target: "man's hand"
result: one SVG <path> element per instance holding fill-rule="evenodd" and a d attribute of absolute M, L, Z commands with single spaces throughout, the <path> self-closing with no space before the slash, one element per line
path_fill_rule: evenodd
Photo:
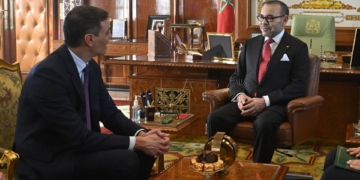
<path fill-rule="evenodd" d="M 262 98 L 251 98 L 251 100 L 247 100 L 245 104 L 242 104 L 242 108 L 239 107 L 241 111 L 242 111 L 241 114 L 243 116 L 255 116 L 263 110 L 266 106 L 265 100 Z M 238 105 L 239 106 L 239 102 Z"/>
<path fill-rule="evenodd" d="M 244 107 L 244 105 L 251 102 L 252 100 L 253 99 L 249 97 L 245 94 L 240 94 L 237 98 L 237 102 L 238 102 L 237 104 L 239 109 L 243 111 Z"/>
<path fill-rule="evenodd" d="M 161 132 L 159 129 L 155 129 L 150 131 L 146 133 L 144 132 L 140 132 L 138 136 L 136 138 L 136 142 L 134 148 L 135 152 L 136 150 L 142 151 L 146 154 L 154 156 L 156 159 L 156 157 L 165 153 L 168 152 L 171 145 L 171 140 L 170 142 L 169 134 Z"/>
<path fill-rule="evenodd" d="M 360 157 L 360 147 L 355 147 L 357 148 L 351 148 L 347 149 L 347 152 L 351 155 L 355 155 L 356 157 Z"/>
<path fill-rule="evenodd" d="M 347 164 L 352 168 L 356 170 L 360 170 L 360 160 L 356 159 L 357 160 L 351 160 L 347 161 Z"/>
<path fill-rule="evenodd" d="M 0 173 L 0 180 L 5 180 L 5 177 L 3 173 L 1 171 Z"/>

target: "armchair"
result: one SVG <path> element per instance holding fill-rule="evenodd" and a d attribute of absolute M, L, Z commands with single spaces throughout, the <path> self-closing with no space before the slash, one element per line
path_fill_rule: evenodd
<path fill-rule="evenodd" d="M 290 34 L 298 38 L 307 44 L 309 49 L 311 49 L 311 52 L 309 51 L 310 54 L 314 54 L 320 56 L 320 46 L 322 46 L 322 52 L 327 51 L 335 51 L 335 22 L 334 17 L 330 16 L 305 15 L 304 15 L 294 15 L 293 17 Z M 313 43 L 310 46 L 310 41 Z"/>
<path fill-rule="evenodd" d="M 320 58 L 315 55 L 309 55 L 310 61 L 310 74 L 306 94 L 304 97 L 298 98 L 291 101 L 287 104 L 288 119 L 289 120 L 281 124 L 276 134 L 277 142 L 276 147 L 290 147 L 301 143 L 305 141 L 315 133 L 317 126 L 316 126 L 318 119 L 319 108 L 322 104 L 324 99 L 321 96 L 317 95 L 318 91 L 320 71 Z M 250 143 L 254 140 L 253 126 L 253 122 L 239 122 L 228 135 L 238 142 Z M 220 107 L 226 103 L 230 102 L 228 95 L 228 88 L 223 89 L 212 90 L 202 93 L 203 100 L 207 101 L 210 105 L 210 112 L 211 112 Z"/>
<path fill-rule="evenodd" d="M 18 99 L 20 95 L 22 86 L 22 80 L 19 63 L 10 64 L 1 59 L 0 60 L 0 171 L 6 174 L 8 180 L 12 180 L 15 179 L 15 168 L 17 163 L 19 159 L 19 155 L 11 150 L 12 149 L 15 131 L 16 118 L 18 103 Z"/>

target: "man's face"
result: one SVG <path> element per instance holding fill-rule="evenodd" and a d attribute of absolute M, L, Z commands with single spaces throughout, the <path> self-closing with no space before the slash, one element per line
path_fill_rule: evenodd
<path fill-rule="evenodd" d="M 111 36 L 110 29 L 111 29 L 110 22 L 109 20 L 105 20 L 101 22 L 101 28 L 98 34 L 98 36 L 94 36 L 93 48 L 93 52 L 97 55 L 104 55 L 106 52 L 106 46 L 108 43 Z"/>
<path fill-rule="evenodd" d="M 283 16 L 282 15 L 281 12 L 281 6 L 276 4 L 270 5 L 267 4 L 262 7 L 261 14 L 259 14 L 263 17 L 276 17 L 278 18 L 273 19 L 272 22 L 268 22 L 265 18 L 261 23 L 260 21 L 260 30 L 262 31 L 262 35 L 265 36 L 270 37 L 270 38 L 274 37 L 281 32 L 284 28 L 288 20 L 288 16 L 287 15 Z M 282 16 L 281 18 L 277 16 Z M 271 21 L 271 20 L 272 19 L 268 20 Z"/>

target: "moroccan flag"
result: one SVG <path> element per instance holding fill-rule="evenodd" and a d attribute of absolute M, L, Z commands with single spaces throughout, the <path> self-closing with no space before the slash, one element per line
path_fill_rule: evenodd
<path fill-rule="evenodd" d="M 218 0 L 218 7 L 217 26 L 217 32 L 224 33 L 233 33 L 235 25 L 235 12 L 233 0 Z"/>

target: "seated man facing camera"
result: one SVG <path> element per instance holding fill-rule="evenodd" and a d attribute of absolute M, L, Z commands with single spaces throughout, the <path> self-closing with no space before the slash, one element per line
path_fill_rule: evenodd
<path fill-rule="evenodd" d="M 275 134 L 282 122 L 287 121 L 287 114 L 286 107 L 289 101 L 300 97 L 305 94 L 308 82 L 309 74 L 309 58 L 307 45 L 303 42 L 287 33 L 284 29 L 289 17 L 289 10 L 286 4 L 280 1 L 271 0 L 263 3 L 262 9 L 258 19 L 260 23 L 260 29 L 262 32 L 262 36 L 257 36 L 246 41 L 245 42 L 237 64 L 237 68 L 230 78 L 229 95 L 231 102 L 212 112 L 207 119 L 207 128 L 208 136 L 211 137 L 218 131 L 229 133 L 240 121 L 253 121 L 254 137 L 253 148 L 253 162 L 270 163 L 275 149 L 276 140 Z"/>
<path fill-rule="evenodd" d="M 109 16 L 107 12 L 96 7 L 88 6 L 79 6 L 72 9 L 67 15 L 64 22 L 65 43 L 46 58 L 34 66 L 25 80 L 19 100 L 14 149 L 21 157 L 17 166 L 17 178 L 22 180 L 26 179 L 37 180 L 65 180 L 76 179 L 93 180 L 138 179 L 145 180 L 149 179 L 150 173 L 156 157 L 163 154 L 169 150 L 171 143 L 168 135 L 158 130 L 147 131 L 142 127 L 131 121 L 116 107 L 103 82 L 99 65 L 91 58 L 95 56 L 104 55 L 106 51 L 106 46 L 111 36 Z M 115 134 L 104 134 L 100 133 L 99 121 L 101 121 L 107 129 L 111 130 Z"/>

